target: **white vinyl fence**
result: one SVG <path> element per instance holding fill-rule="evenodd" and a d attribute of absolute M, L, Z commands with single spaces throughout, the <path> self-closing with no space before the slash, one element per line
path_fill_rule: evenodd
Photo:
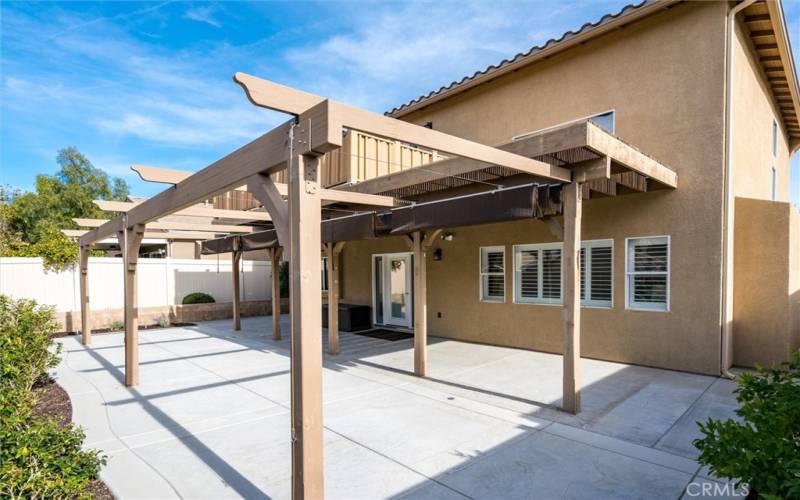
<path fill-rule="evenodd" d="M 218 302 L 230 302 L 232 298 L 231 261 L 175 259 L 155 259 L 139 258 L 137 267 L 138 301 L 139 307 L 167 306 L 181 304 L 183 297 L 190 293 L 201 292 L 209 293 Z M 45 269 L 40 258 L 0 258 L 0 293 L 17 298 L 29 298 L 43 304 L 54 305 L 59 312 L 80 311 L 79 290 L 79 270 L 77 266 L 56 272 Z M 92 310 L 123 309 L 123 266 L 120 258 L 92 257 L 89 261 L 89 296 Z M 240 287 L 240 300 L 265 300 L 271 297 L 271 267 L 269 262 L 242 260 Z"/>

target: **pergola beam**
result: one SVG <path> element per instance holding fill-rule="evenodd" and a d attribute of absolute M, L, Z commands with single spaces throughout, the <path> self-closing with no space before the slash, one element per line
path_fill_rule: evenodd
<path fill-rule="evenodd" d="M 219 218 L 252 221 L 271 221 L 269 214 L 265 212 L 209 208 L 204 207 L 192 206 L 173 213 L 172 215 Z M 131 210 L 136 206 L 142 203 L 102 200 L 92 200 L 98 207 L 105 211 L 125 213 Z"/>
<path fill-rule="evenodd" d="M 130 168 L 138 173 L 142 180 L 153 182 L 169 184 L 177 184 L 194 174 L 194 172 L 182 170 L 170 169 L 161 167 L 149 166 L 134 164 Z M 286 184 L 276 183 L 276 186 L 283 196 L 286 196 L 288 188 Z M 235 190 L 242 191 L 246 191 L 247 187 L 243 185 L 236 188 Z"/>
<path fill-rule="evenodd" d="M 144 237 L 150 239 L 183 240 L 203 240 L 212 239 L 216 237 L 218 233 L 206 232 L 180 232 L 176 231 L 170 232 L 157 232 L 149 231 L 144 233 Z M 63 229 L 61 231 L 65 236 L 82 239 L 99 228 L 91 230 L 77 230 Z M 93 241 L 93 243 L 100 240 L 105 239 L 105 236 Z M 220 231 L 220 233 L 225 233 L 225 231 Z"/>
<path fill-rule="evenodd" d="M 221 224 L 198 223 L 171 221 L 156 221 L 147 224 L 147 229 L 172 230 L 199 231 L 225 233 L 249 233 L 253 232 L 253 227 L 235 225 Z M 107 219 L 73 218 L 72 220 L 81 227 L 100 227 L 109 220 Z"/>
<path fill-rule="evenodd" d="M 609 159 L 613 166 L 620 168 L 626 173 L 635 173 L 658 182 L 666 187 L 673 188 L 677 187 L 677 173 L 621 141 L 591 122 L 583 121 L 537 132 L 517 138 L 512 142 L 498 146 L 496 148 L 526 157 L 540 157 L 565 151 L 587 148 L 601 159 L 605 157 Z M 426 165 L 422 168 L 413 168 L 367 180 L 347 187 L 348 190 L 364 193 L 386 193 L 399 189 L 435 181 L 445 178 L 462 175 L 485 168 L 485 164 L 477 161 L 460 158 L 450 158 Z M 583 162 L 567 165 L 572 172 L 575 166 L 580 166 Z"/>
<path fill-rule="evenodd" d="M 271 109 L 301 116 L 301 126 L 305 124 L 302 115 L 318 110 L 316 114 L 326 116 L 327 120 L 320 124 L 318 120 L 312 123 L 314 144 L 308 144 L 309 150 L 319 152 L 318 145 L 327 143 L 341 146 L 341 131 L 346 128 L 358 130 L 390 139 L 413 143 L 440 152 L 512 169 L 551 180 L 569 181 L 571 177 L 569 170 L 539 161 L 407 122 L 402 121 L 293 89 L 242 73 L 236 73 L 234 80 L 243 87 L 249 99 L 257 105 Z M 310 108 L 300 111 L 301 107 L 310 104 Z M 328 133 L 318 134 L 317 127 Z"/>

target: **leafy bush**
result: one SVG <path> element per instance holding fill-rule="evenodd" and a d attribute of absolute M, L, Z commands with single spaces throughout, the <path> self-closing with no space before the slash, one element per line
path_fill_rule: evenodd
<path fill-rule="evenodd" d="M 800 498 L 800 352 L 794 352 L 790 362 L 768 370 L 759 368 L 757 373 L 744 373 L 738 377 L 737 400 L 742 406 L 735 412 L 743 421 L 710 419 L 699 426 L 705 437 L 693 442 L 701 452 L 699 460 L 702 464 L 709 465 L 714 476 L 727 478 L 748 485 L 750 492 L 767 499 Z"/>
<path fill-rule="evenodd" d="M 196 293 L 191 293 L 185 296 L 182 301 L 182 304 L 193 304 L 210 303 L 214 303 L 215 299 L 210 295 L 206 293 L 200 292 L 194 292 Z"/>
<path fill-rule="evenodd" d="M 124 322 L 119 320 L 116 320 L 112 321 L 109 327 L 111 331 L 119 331 L 124 329 Z"/>
<path fill-rule="evenodd" d="M 71 424 L 61 426 L 54 418 L 35 417 L 32 410 L 36 402 L 32 389 L 36 383 L 47 380 L 47 370 L 57 365 L 60 345 L 53 350 L 51 335 L 57 331 L 51 308 L 40 306 L 30 300 L 15 301 L 4 295 L 0 296 L 0 496 L 11 498 L 87 498 L 86 487 L 96 477 L 105 459 L 97 451 L 80 449 L 85 434 Z"/>
<path fill-rule="evenodd" d="M 164 314 L 163 314 L 158 317 L 158 318 L 156 322 L 158 326 L 162 328 L 166 328 L 170 326 L 171 322 L 168 316 Z"/>

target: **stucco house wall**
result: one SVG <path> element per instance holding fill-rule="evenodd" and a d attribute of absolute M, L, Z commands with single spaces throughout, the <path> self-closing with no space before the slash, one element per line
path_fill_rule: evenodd
<path fill-rule="evenodd" d="M 614 304 L 612 309 L 583 309 L 582 351 L 585 356 L 713 374 L 718 373 L 720 354 L 720 294 L 722 195 L 724 43 L 726 6 L 721 3 L 690 3 L 680 5 L 541 62 L 412 113 L 402 119 L 421 124 L 431 121 L 434 129 L 490 144 L 508 143 L 515 136 L 611 109 L 616 113 L 616 134 L 676 170 L 679 176 L 679 189 L 588 200 L 584 204 L 583 239 L 614 239 Z M 443 261 L 429 262 L 428 279 L 429 333 L 434 335 L 557 352 L 561 350 L 563 324 L 561 307 L 513 303 L 513 245 L 557 241 L 545 224 L 536 220 L 453 230 L 456 239 L 450 243 L 442 242 Z M 625 237 L 671 235 L 671 308 L 667 313 L 625 310 Z M 403 241 L 348 242 L 342 257 L 344 301 L 371 304 L 371 253 L 408 250 Z M 480 302 L 478 290 L 479 246 L 506 245 L 506 303 L 502 304 Z"/>
<path fill-rule="evenodd" d="M 768 200 L 772 198 L 772 167 L 775 166 L 777 175 L 776 190 L 776 201 L 789 201 L 790 153 L 785 132 L 768 84 L 752 49 L 752 43 L 740 24 L 737 24 L 733 46 L 734 55 L 733 76 L 733 137 L 732 146 L 734 195 L 741 197 Z M 772 145 L 773 123 L 777 123 L 777 154 L 773 156 Z"/>
<path fill-rule="evenodd" d="M 800 213 L 788 203 L 742 198 L 736 198 L 734 310 L 734 363 L 741 366 L 768 365 L 785 361 L 791 351 L 800 348 L 800 264 Z"/>

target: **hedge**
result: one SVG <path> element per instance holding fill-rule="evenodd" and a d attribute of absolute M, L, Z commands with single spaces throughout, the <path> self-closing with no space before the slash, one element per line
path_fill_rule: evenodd
<path fill-rule="evenodd" d="M 215 299 L 210 295 L 206 293 L 200 292 L 194 292 L 196 293 L 191 293 L 185 296 L 182 301 L 182 304 L 193 304 L 210 303 L 214 303 Z"/>
<path fill-rule="evenodd" d="M 0 294 L 0 496 L 7 498 L 92 498 L 86 488 L 97 476 L 106 459 L 97 450 L 82 450 L 84 435 L 81 429 L 72 424 L 60 425 L 54 417 L 34 416 L 33 411 L 36 401 L 33 389 L 36 384 L 48 381 L 47 370 L 59 364 L 60 343 L 54 346 L 50 336 L 58 330 L 51 308 L 40 306 L 31 300 L 15 300 Z"/>

